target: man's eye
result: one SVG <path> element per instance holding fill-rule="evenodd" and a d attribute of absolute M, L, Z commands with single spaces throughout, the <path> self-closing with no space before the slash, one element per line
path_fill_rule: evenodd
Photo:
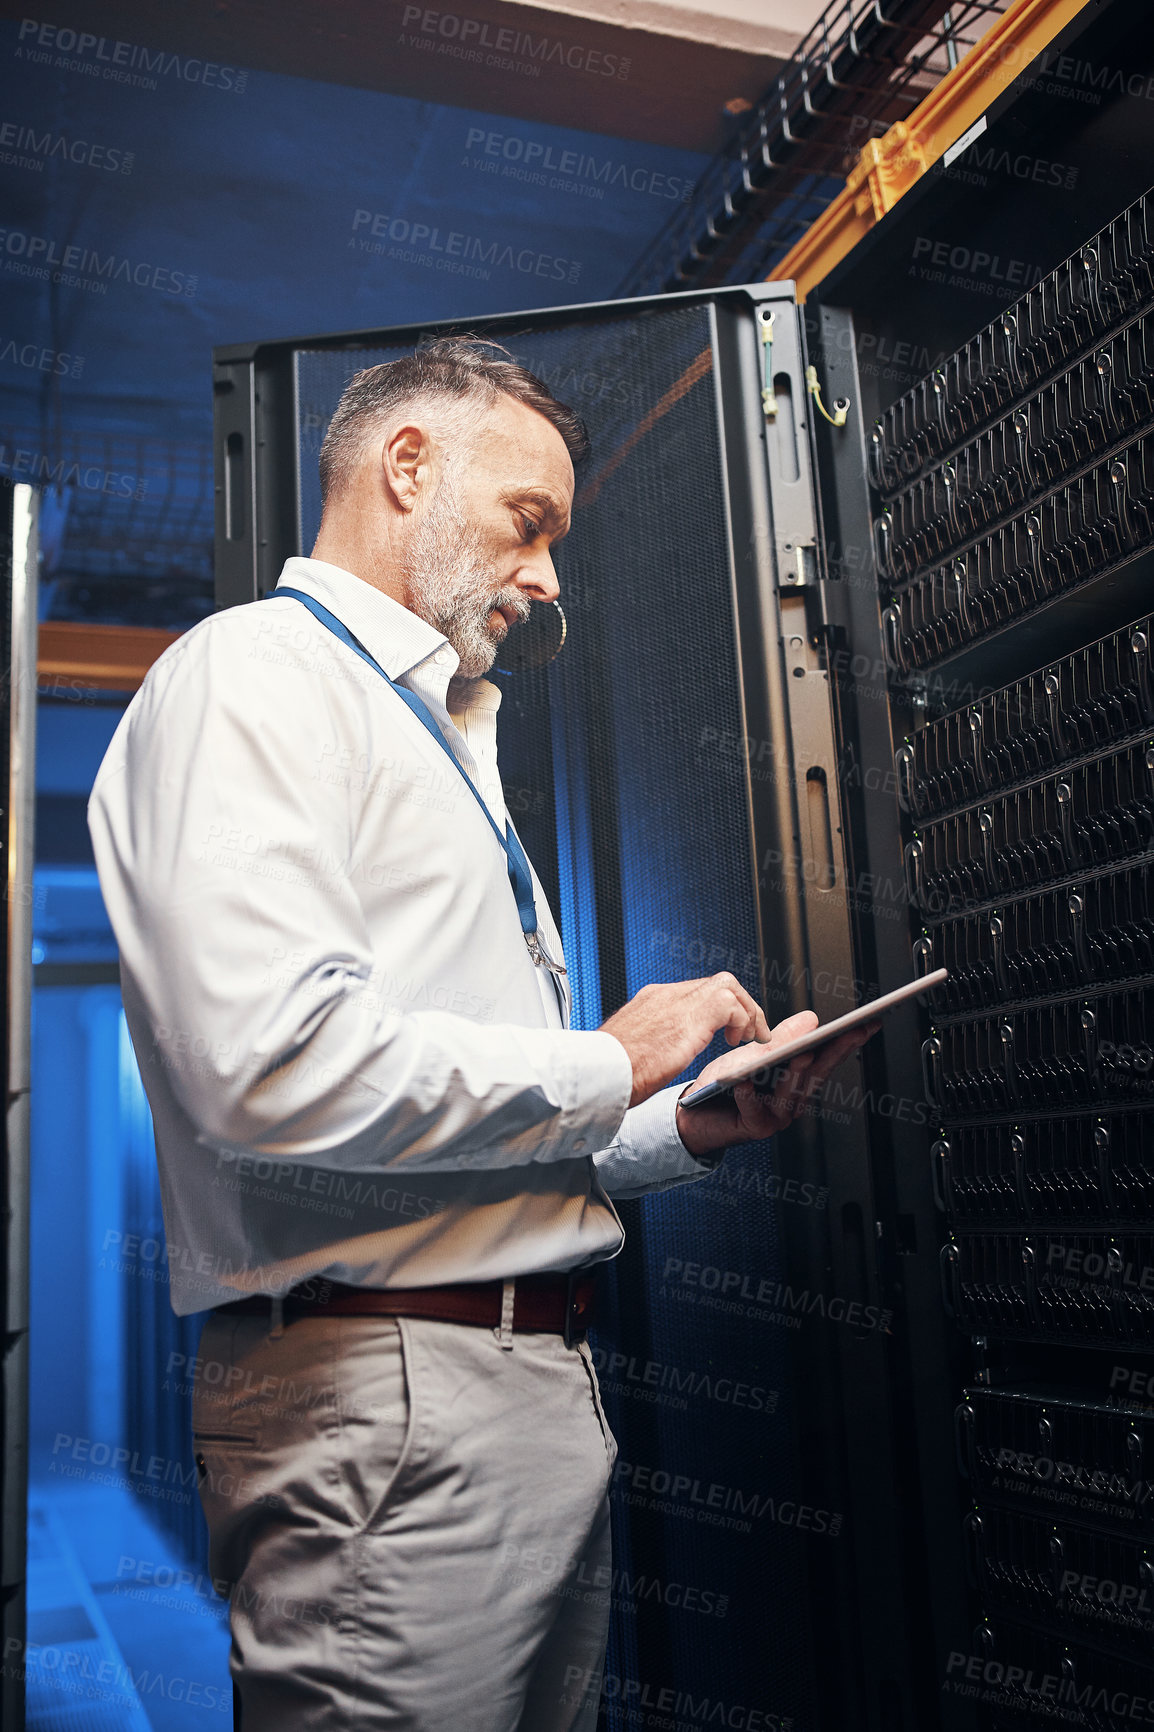
<path fill-rule="evenodd" d="M 527 543 L 536 538 L 540 531 L 540 526 L 531 518 L 521 513 L 520 518 L 522 527 L 523 538 Z"/>

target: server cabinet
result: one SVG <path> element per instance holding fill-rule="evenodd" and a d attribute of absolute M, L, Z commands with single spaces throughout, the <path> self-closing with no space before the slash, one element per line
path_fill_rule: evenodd
<path fill-rule="evenodd" d="M 501 747 L 506 802 L 559 912 L 581 1025 L 594 1027 L 645 983 L 730 969 L 764 1000 L 772 1021 L 808 1005 L 830 1018 L 876 987 L 879 969 L 855 936 L 852 904 L 870 893 L 851 877 L 844 798 L 848 771 L 824 645 L 829 601 L 808 423 L 804 331 L 788 285 L 759 287 L 487 320 L 472 327 L 500 340 L 588 418 L 595 449 L 558 562 L 570 637 L 549 670 L 502 677 Z M 639 1712 L 790 1728 L 917 1728 L 933 1723 L 927 1568 L 906 1443 L 915 1377 L 893 1282 L 893 1206 L 887 1119 L 869 1106 L 897 1082 L 908 1112 L 922 1112 L 916 1013 L 902 1012 L 887 1033 L 891 1080 L 876 1057 L 843 1066 L 821 1108 L 773 1146 L 738 1150 L 713 1181 L 626 1205 L 627 1249 L 606 1273 L 595 1350 L 619 1447 L 613 1644 L 605 1696 L 609 1724 L 631 1724 Z M 405 353 L 423 333 L 414 328 L 217 352 L 218 576 L 222 604 L 248 602 L 272 587 L 285 555 L 310 548 L 319 522 L 316 451 L 344 383 L 358 368 Z M 943 1454 L 952 1449 L 948 1330 L 937 1301 L 921 1318 L 920 1392 L 937 1414 Z M 911 970 L 898 859 L 887 938 Z M 940 1536 L 961 1581 L 961 1527 L 956 1520 Z"/>

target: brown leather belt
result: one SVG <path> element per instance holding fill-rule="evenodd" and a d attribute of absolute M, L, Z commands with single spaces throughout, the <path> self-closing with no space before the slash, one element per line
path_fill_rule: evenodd
<path fill-rule="evenodd" d="M 351 1285 L 315 1277 L 283 1294 L 283 1317 L 335 1315 L 399 1315 L 498 1328 L 502 1322 L 503 1283 L 499 1280 L 418 1288 L 378 1289 Z M 525 1275 L 516 1277 L 512 1324 L 514 1331 L 562 1333 L 567 1345 L 583 1336 L 591 1316 L 594 1287 L 593 1277 L 572 1272 Z M 217 1307 L 220 1314 L 271 1316 L 271 1297 L 261 1293 Z"/>

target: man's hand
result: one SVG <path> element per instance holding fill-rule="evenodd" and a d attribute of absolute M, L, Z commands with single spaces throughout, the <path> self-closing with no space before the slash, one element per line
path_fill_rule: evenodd
<path fill-rule="evenodd" d="M 719 1096 L 699 1107 L 686 1109 L 678 1105 L 676 1119 L 679 1135 L 688 1151 L 698 1157 L 715 1153 L 734 1144 L 765 1139 L 785 1129 L 802 1110 L 830 1074 L 881 1027 L 876 1020 L 846 1034 L 824 1047 L 789 1060 L 771 1093 L 761 1091 L 748 1083 L 737 1084 L 730 1094 Z M 802 1011 L 775 1026 L 763 1051 L 768 1064 L 774 1049 L 817 1026 L 819 1019 L 813 1011 Z M 740 1055 L 723 1055 L 708 1065 L 686 1090 L 731 1074 L 737 1063 L 743 1068 L 755 1049 L 747 1046 Z"/>
<path fill-rule="evenodd" d="M 727 972 L 683 983 L 646 986 L 602 1025 L 602 1031 L 612 1034 L 626 1050 L 633 1068 L 632 1107 L 647 1099 L 678 1076 L 723 1028 L 731 1046 L 744 1041 L 766 1042 L 771 1038 L 765 1014 L 732 974 Z"/>

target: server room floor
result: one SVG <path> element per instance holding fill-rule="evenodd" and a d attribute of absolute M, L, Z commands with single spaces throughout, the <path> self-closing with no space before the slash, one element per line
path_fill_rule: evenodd
<path fill-rule="evenodd" d="M 232 1725 L 232 1698 L 228 1664 L 227 1606 L 213 1595 L 206 1574 L 197 1578 L 131 1493 L 108 1487 L 68 1487 L 42 1482 L 29 1487 L 27 1732 L 193 1732 L 215 1724 Z"/>

